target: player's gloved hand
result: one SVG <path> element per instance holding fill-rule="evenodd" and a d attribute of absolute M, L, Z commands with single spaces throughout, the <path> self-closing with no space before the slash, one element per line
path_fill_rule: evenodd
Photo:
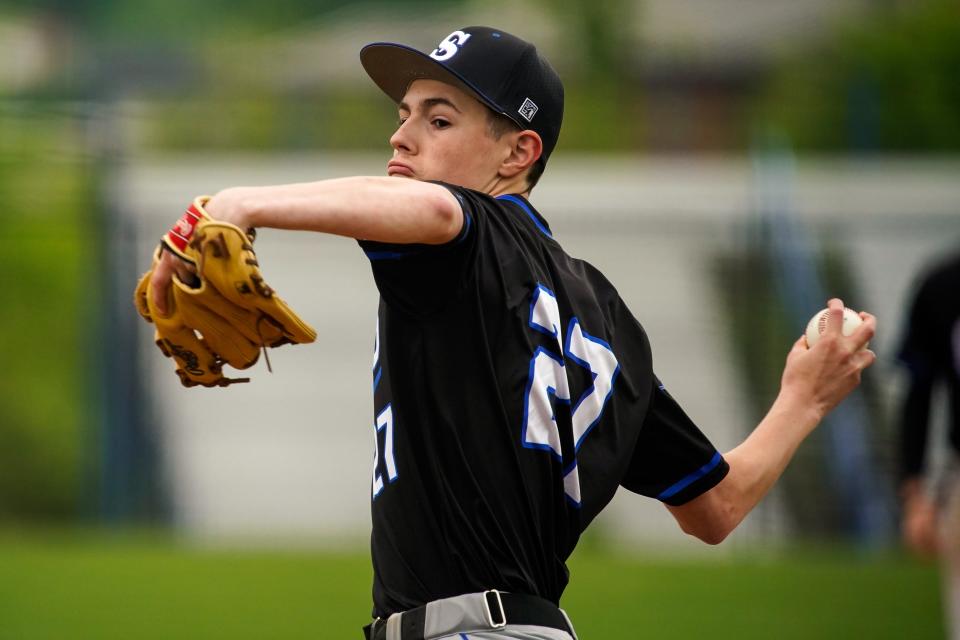
<path fill-rule="evenodd" d="M 224 386 L 249 379 L 229 379 L 222 374 L 224 362 L 238 369 L 248 368 L 257 361 L 260 349 L 290 343 L 307 343 L 315 340 L 316 332 L 301 320 L 263 280 L 252 246 L 253 236 L 231 224 L 210 219 L 202 207 L 208 198 L 197 198 L 174 227 L 163 239 L 152 268 L 139 282 L 135 295 L 135 303 L 142 317 L 156 325 L 156 343 L 163 353 L 177 362 L 177 373 L 185 386 Z M 167 251 L 176 254 L 190 269 L 173 274 L 169 286 L 151 291 L 151 281 L 156 271 L 164 266 L 161 261 Z"/>

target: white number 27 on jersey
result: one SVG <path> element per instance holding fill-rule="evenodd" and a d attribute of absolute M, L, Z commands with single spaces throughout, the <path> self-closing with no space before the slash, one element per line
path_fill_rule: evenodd
<path fill-rule="evenodd" d="M 598 422 L 613 391 L 613 383 L 620 366 L 608 343 L 585 332 L 575 316 L 569 320 L 563 343 L 560 333 L 561 321 L 556 296 L 547 288 L 539 284 L 532 296 L 529 327 L 556 339 L 557 353 L 543 347 L 537 348 L 530 362 L 525 398 L 522 438 L 523 446 L 548 451 L 558 459 L 562 460 L 561 440 L 552 401 L 568 405 L 572 402 L 565 363 L 571 362 L 588 370 L 593 381 L 571 407 L 574 447 L 573 461 L 564 470 L 564 490 L 570 501 L 578 507 L 581 502 L 581 497 L 576 454 L 587 435 Z"/>

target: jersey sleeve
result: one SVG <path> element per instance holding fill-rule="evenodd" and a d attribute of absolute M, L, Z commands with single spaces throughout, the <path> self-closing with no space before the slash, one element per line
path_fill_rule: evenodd
<path fill-rule="evenodd" d="M 422 315 L 436 310 L 460 289 L 477 243 L 477 210 L 468 190 L 441 183 L 437 183 L 451 191 L 460 203 L 463 214 L 463 223 L 459 234 L 447 243 L 435 245 L 417 243 L 403 244 L 358 240 L 359 245 L 370 261 L 375 281 L 382 296 L 387 303 L 413 315 Z"/>
<path fill-rule="evenodd" d="M 684 412 L 655 376 L 651 401 L 629 465 L 621 484 L 630 491 L 656 499 L 673 506 L 684 504 L 715 486 L 727 475 L 729 466 L 722 456 Z"/>

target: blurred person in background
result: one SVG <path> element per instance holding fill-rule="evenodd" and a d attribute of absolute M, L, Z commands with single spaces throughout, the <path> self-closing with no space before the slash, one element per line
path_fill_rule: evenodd
<path fill-rule="evenodd" d="M 905 333 L 898 357 L 909 373 L 909 386 L 901 408 L 899 451 L 901 480 L 900 493 L 903 502 L 902 533 L 906 546 L 923 557 L 941 556 L 943 565 L 944 605 L 948 613 L 948 626 L 954 640 L 960 639 L 960 250 L 927 269 L 918 279 L 906 324 Z M 949 398 L 949 425 L 947 441 L 934 443 L 929 439 L 931 406 L 937 384 L 944 384 Z M 930 463 L 932 447 L 949 447 L 949 462 L 941 482 L 936 481 Z"/>

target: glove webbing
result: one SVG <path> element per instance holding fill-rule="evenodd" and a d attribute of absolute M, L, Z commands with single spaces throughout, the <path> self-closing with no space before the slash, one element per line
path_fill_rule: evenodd
<path fill-rule="evenodd" d="M 261 350 L 267 366 L 268 372 L 272 373 L 272 367 L 266 345 L 260 327 L 262 321 L 267 321 L 272 323 L 283 332 L 284 327 L 260 310 L 255 326 L 261 346 Z M 219 232 L 215 237 L 210 239 L 208 244 L 212 249 L 215 258 L 230 260 L 230 253 L 223 232 Z M 194 235 L 190 241 L 189 246 L 197 252 L 199 256 L 197 271 L 202 274 L 206 255 L 202 245 L 207 240 L 207 236 L 203 231 Z M 250 279 L 256 292 L 264 298 L 271 298 L 274 292 L 269 286 L 264 284 L 263 278 L 251 274 Z M 245 251 L 249 251 L 254 257 L 247 257 L 244 262 L 248 265 L 260 267 L 256 259 L 252 243 L 244 243 L 240 248 Z M 229 380 L 219 386 L 226 386 L 232 382 L 248 382 L 250 378 Z M 281 339 L 269 346 L 275 347 L 292 342 L 286 339 Z M 255 235 L 255 231 L 246 232 L 247 237 L 252 240 Z"/>

